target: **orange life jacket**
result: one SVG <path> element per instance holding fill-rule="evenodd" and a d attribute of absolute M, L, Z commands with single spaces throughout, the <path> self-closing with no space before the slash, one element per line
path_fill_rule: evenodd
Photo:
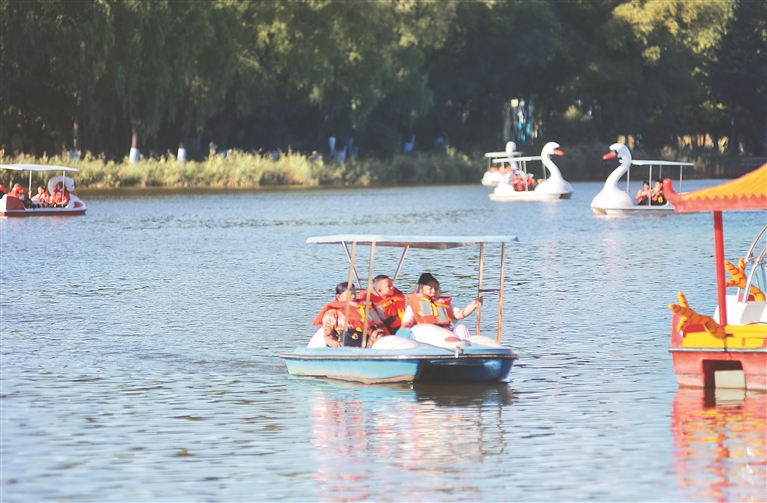
<path fill-rule="evenodd" d="M 365 312 L 364 303 L 357 300 L 351 300 L 349 306 L 349 314 L 347 324 L 356 330 L 361 331 Z M 345 313 L 346 305 L 345 301 L 334 300 L 325 305 L 316 316 L 312 324 L 314 326 L 322 326 L 323 318 L 326 313 L 333 308 L 341 313 Z M 375 327 L 383 323 L 375 309 L 371 309 L 368 317 L 367 324 L 368 327 Z"/>
<path fill-rule="evenodd" d="M 383 319 L 384 329 L 388 334 L 394 334 L 400 328 L 406 307 L 404 294 L 399 290 L 394 287 L 394 294 L 390 296 L 386 297 L 375 295 L 371 295 L 371 300 L 380 317 Z"/>
<path fill-rule="evenodd" d="M 445 327 L 449 327 L 452 317 L 451 297 L 441 297 L 434 301 L 428 297 L 419 293 L 406 296 L 407 305 L 413 310 L 416 324 L 432 324 Z"/>

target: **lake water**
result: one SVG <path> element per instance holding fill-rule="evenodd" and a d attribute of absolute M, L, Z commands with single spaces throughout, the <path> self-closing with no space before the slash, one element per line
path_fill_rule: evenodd
<path fill-rule="evenodd" d="M 766 395 L 705 397 L 701 390 L 678 390 L 668 351 L 671 314 L 667 307 L 681 289 L 696 310 L 711 314 L 715 307 L 712 215 L 704 214 L 611 218 L 593 216 L 588 205 L 602 183 L 576 183 L 572 200 L 547 203 L 493 203 L 482 186 L 467 186 L 214 193 L 83 193 L 89 214 L 70 218 L 0 219 L 1 501 L 258 501 L 262 500 L 493 501 L 766 501 Z M 508 385 L 458 387 L 367 386 L 331 381 L 289 379 L 279 355 L 307 342 L 313 317 L 348 271 L 341 246 L 305 244 L 306 237 L 350 232 L 413 234 L 514 234 L 521 242 L 508 246 L 504 338 L 520 356 Z M 398 283 L 406 291 L 425 269 L 434 273 L 461 307 L 475 297 L 478 250 L 474 247 L 440 252 L 410 251 Z M 764 212 L 724 214 L 726 257 L 733 261 L 742 256 L 765 222 Z M 393 274 L 398 257 L 391 250 L 378 249 L 375 272 Z M 487 249 L 486 285 L 498 279 L 499 251 Z M 494 333 L 493 298 L 487 295 L 482 327 Z M 685 191 L 719 183 L 706 180 L 685 182 Z M 360 271 L 367 271 L 366 248 L 360 248 Z"/>

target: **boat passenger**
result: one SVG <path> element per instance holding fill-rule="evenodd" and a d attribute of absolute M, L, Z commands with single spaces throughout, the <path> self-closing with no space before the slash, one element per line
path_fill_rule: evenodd
<path fill-rule="evenodd" d="M 663 205 L 667 202 L 665 199 L 662 186 L 662 182 L 660 180 L 656 180 L 653 188 L 651 191 L 651 205 Z"/>
<path fill-rule="evenodd" d="M 402 319 L 406 307 L 404 294 L 394 286 L 392 281 L 387 275 L 379 275 L 374 278 L 373 283 L 373 287 L 376 293 L 372 298 L 373 303 L 383 321 L 383 328 L 387 335 L 393 335 L 401 326 Z"/>
<path fill-rule="evenodd" d="M 417 293 L 408 295 L 406 299 L 407 306 L 402 321 L 402 327 L 409 328 L 416 324 L 431 324 L 450 329 L 453 321 L 464 319 L 476 310 L 482 303 L 482 297 L 478 297 L 463 309 L 451 306 L 451 297 L 441 297 L 439 282 L 431 273 L 424 273 L 419 277 Z M 456 324 L 452 329 L 457 339 L 467 339 L 472 336 L 465 324 Z"/>
<path fill-rule="evenodd" d="M 521 172 L 517 172 L 515 176 L 512 179 L 510 183 L 516 191 L 525 191 L 525 180 Z"/>
<path fill-rule="evenodd" d="M 363 333 L 362 326 L 365 315 L 364 302 L 356 299 L 356 289 L 353 284 L 350 290 L 347 286 L 347 282 L 341 282 L 336 287 L 336 299 L 325 305 L 314 319 L 313 326 L 322 326 L 326 345 L 330 347 L 339 347 L 343 345 L 343 332 L 347 330 L 346 341 L 346 346 L 358 347 L 362 346 Z M 368 317 L 367 330 L 367 347 L 371 347 L 385 333 L 379 326 L 381 322 L 373 309 L 371 309 Z M 347 300 L 349 305 L 349 319 L 347 324 L 345 319 L 346 315 Z"/>
<path fill-rule="evenodd" d="M 650 183 L 646 180 L 643 184 L 643 188 L 638 191 L 635 198 L 638 204 L 641 205 L 645 204 L 645 205 L 649 202 L 651 195 Z"/>
<path fill-rule="evenodd" d="M 23 188 L 19 183 L 15 183 L 8 195 L 15 197 L 23 201 L 27 200 L 26 199 L 26 192 Z"/>
<path fill-rule="evenodd" d="M 36 195 L 32 197 L 32 201 L 37 203 L 37 205 L 44 207 L 48 207 L 50 202 L 51 195 L 44 186 L 39 186 L 38 191 Z"/>
<path fill-rule="evenodd" d="M 58 182 L 55 187 L 53 194 L 51 194 L 50 202 L 52 207 L 66 207 L 69 202 L 70 198 L 69 192 L 67 188 L 62 182 Z"/>

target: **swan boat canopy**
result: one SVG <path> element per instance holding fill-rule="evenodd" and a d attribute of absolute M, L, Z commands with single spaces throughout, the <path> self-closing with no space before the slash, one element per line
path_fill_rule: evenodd
<path fill-rule="evenodd" d="M 641 204 L 637 198 L 631 195 L 630 184 L 632 166 L 639 166 L 647 169 L 647 176 L 644 180 L 652 186 L 652 180 L 663 180 L 663 167 L 674 167 L 679 169 L 679 182 L 681 191 L 682 173 L 684 166 L 693 166 L 693 163 L 678 162 L 658 160 L 633 160 L 630 151 L 626 145 L 621 143 L 617 143 L 610 146 L 610 152 L 603 156 L 604 161 L 617 158 L 620 164 L 608 177 L 602 190 L 595 196 L 590 205 L 593 212 L 597 215 L 655 214 L 666 214 L 674 212 L 674 206 L 667 201 L 653 201 L 652 197 L 647 197 Z M 618 183 L 625 174 L 626 178 L 626 190 L 619 188 Z"/>
<path fill-rule="evenodd" d="M 371 305 L 372 280 L 375 274 L 375 255 L 377 247 L 393 247 L 402 249 L 401 257 L 391 278 L 395 282 L 410 248 L 433 250 L 443 250 L 467 246 L 479 246 L 478 283 L 477 294 L 497 292 L 497 331 L 494 338 L 481 335 L 482 304 L 477 309 L 476 335 L 456 342 L 454 337 L 446 338 L 444 332 L 453 333 L 434 325 L 416 325 L 412 330 L 400 329 L 397 334 L 382 337 L 369 349 L 363 340 L 362 347 L 326 347 L 322 328 L 314 334 L 306 347 L 299 347 L 292 353 L 279 355 L 285 360 L 289 375 L 329 378 L 366 383 L 409 382 L 444 384 L 460 384 L 478 382 L 508 382 L 514 361 L 519 358 L 510 347 L 502 345 L 502 318 L 506 245 L 519 240 L 514 236 L 395 236 L 347 234 L 307 238 L 307 244 L 341 244 L 349 263 L 349 287 L 356 280 L 358 285 L 366 284 L 365 296 L 358 301 L 365 304 L 365 319 L 362 326 L 367 325 L 367 314 Z M 486 288 L 483 284 L 483 272 L 485 265 L 485 247 L 489 245 L 499 245 L 501 249 L 500 280 L 497 288 Z M 355 267 L 358 246 L 368 246 L 370 250 L 368 278 L 360 278 Z"/>
<path fill-rule="evenodd" d="M 574 191 L 572 185 L 563 178 L 561 172 L 551 159 L 552 155 L 560 156 L 564 155 L 557 142 L 549 142 L 544 145 L 540 156 L 520 157 L 514 159 L 522 168 L 516 168 L 513 179 L 504 181 L 498 184 L 489 198 L 494 201 L 539 201 L 565 199 L 569 199 Z M 532 174 L 528 174 L 527 161 L 541 161 L 543 166 L 543 178 L 535 185 Z"/>
<path fill-rule="evenodd" d="M 75 193 L 76 184 L 73 179 L 65 174 L 80 171 L 75 168 L 32 164 L 12 164 L 8 165 L 0 165 L 2 169 L 14 171 L 29 171 L 29 181 L 27 193 L 24 200 L 5 193 L 0 199 L 0 217 L 55 216 L 67 216 L 84 215 L 87 209 L 85 204 Z M 66 184 L 66 188 L 69 192 L 69 202 L 63 207 L 48 207 L 33 199 L 32 184 L 32 175 L 37 172 L 60 172 L 60 175 L 54 175 L 47 183 L 48 192 L 52 194 L 58 183 Z"/>
<path fill-rule="evenodd" d="M 487 170 L 483 176 L 481 183 L 485 186 L 496 186 L 500 183 L 508 182 L 518 168 L 514 156 L 521 156 L 521 152 L 516 151 L 516 143 L 510 140 L 506 145 L 506 152 L 489 152 L 484 154 L 487 161 Z"/>
<path fill-rule="evenodd" d="M 668 305 L 673 312 L 670 349 L 679 386 L 714 388 L 734 388 L 767 391 L 767 303 L 764 296 L 767 291 L 767 224 L 758 234 L 744 256 L 735 264 L 725 260 L 722 217 L 722 211 L 767 211 L 767 163 L 758 169 L 738 179 L 713 187 L 685 194 L 675 193 L 671 180 L 664 180 L 664 192 L 673 205 L 675 212 L 713 211 L 717 307 L 713 316 L 701 315 L 693 310 L 682 292 L 678 293 L 679 304 Z M 727 295 L 726 288 L 736 288 L 735 294 Z M 725 270 L 732 278 L 725 282 Z"/>

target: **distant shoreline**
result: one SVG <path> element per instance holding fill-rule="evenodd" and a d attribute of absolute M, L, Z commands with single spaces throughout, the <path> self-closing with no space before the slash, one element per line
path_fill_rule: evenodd
<path fill-rule="evenodd" d="M 487 167 L 486 159 L 477 155 L 473 157 L 448 149 L 442 152 L 402 154 L 383 161 L 377 158 L 349 159 L 345 163 L 326 162 L 321 158 L 312 159 L 299 153 L 287 152 L 275 160 L 270 156 L 232 151 L 227 157 L 217 156 L 198 162 L 191 161 L 182 165 L 171 155 L 132 164 L 95 158 L 70 161 L 55 157 L 40 159 L 20 158 L 4 160 L 3 164 L 32 163 L 67 166 L 80 169 L 73 177 L 79 188 L 90 193 L 102 191 L 150 191 L 154 193 L 192 191 L 287 190 L 344 187 L 383 187 L 466 184 L 479 183 Z M 664 158 L 695 163 L 695 168 L 685 168 L 683 179 L 699 179 L 708 178 L 725 179 L 736 178 L 757 168 L 767 160 L 753 157 L 731 157 L 708 154 L 693 158 L 666 153 L 661 157 L 638 152 L 636 159 Z M 590 181 L 604 181 L 617 165 L 614 160 L 602 161 L 601 157 L 608 147 L 596 144 L 563 148 L 566 156 L 557 158 L 556 162 L 565 178 L 571 182 Z M 0 182 L 8 186 L 17 181 L 26 187 L 29 182 L 28 175 L 0 169 Z M 33 185 L 44 184 L 51 175 L 47 173 L 34 173 Z M 538 176 L 541 169 L 539 162 L 527 165 Z"/>

